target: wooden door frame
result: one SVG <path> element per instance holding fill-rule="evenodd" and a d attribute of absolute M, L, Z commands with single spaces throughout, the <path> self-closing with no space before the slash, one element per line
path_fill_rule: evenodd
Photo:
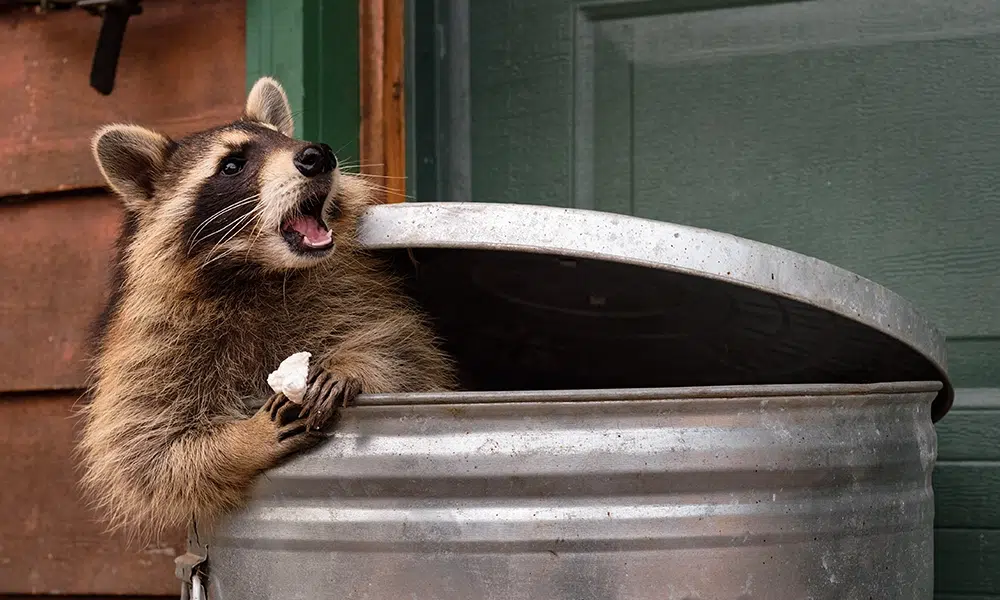
<path fill-rule="evenodd" d="M 348 171 L 355 165 L 381 188 L 379 194 L 384 201 L 397 202 L 405 198 L 406 143 L 404 76 L 404 0 L 368 0 L 325 2 L 321 0 L 247 0 L 246 31 L 246 63 L 247 89 L 262 75 L 271 75 L 279 79 L 286 89 L 295 116 L 297 137 L 330 143 Z"/>

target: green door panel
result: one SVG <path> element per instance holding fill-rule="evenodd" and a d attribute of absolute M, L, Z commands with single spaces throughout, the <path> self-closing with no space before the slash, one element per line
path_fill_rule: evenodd
<path fill-rule="evenodd" d="M 1000 314 L 995 300 L 1000 294 L 1000 110 L 1000 3 L 985 1 L 836 0 L 727 6 L 720 2 L 514 0 L 507 2 L 467 2 L 466 62 L 468 127 L 440 134 L 436 150 L 446 154 L 456 139 L 466 141 L 468 181 L 460 197 L 448 196 L 454 187 L 421 186 L 416 192 L 421 199 L 551 204 L 627 213 L 725 231 L 819 257 L 878 281 L 912 300 L 949 335 L 957 386 L 1000 385 Z M 444 98 L 455 75 L 455 58 L 442 50 L 437 75 Z M 457 95 L 450 93 L 450 111 L 436 116 L 434 127 L 447 131 Z"/>
<path fill-rule="evenodd" d="M 979 460 L 984 467 L 997 468 L 1000 464 L 1000 389 L 960 389 L 956 392 L 956 401 L 951 412 L 937 424 L 938 446 L 938 462 L 952 461 L 960 463 Z M 1000 507 L 1000 493 L 994 499 Z"/>
<path fill-rule="evenodd" d="M 963 386 L 976 387 L 996 386 L 1000 381 L 1000 339 L 984 324 L 982 334 L 978 336 L 974 335 L 959 337 L 950 335 L 947 341 L 949 372 L 953 382 Z M 963 288 L 954 291 L 949 301 L 958 305 L 967 305 L 968 300 L 964 294 L 965 290 L 981 286 L 989 287 L 989 282 L 975 277 L 970 277 Z M 910 299 L 918 304 L 927 314 L 933 301 L 925 299 L 930 297 L 929 292 L 926 296 L 910 295 Z M 1000 309 L 988 307 L 997 305 L 1000 298 L 993 300 L 982 298 L 985 304 L 984 311 L 996 311 Z M 948 298 L 941 297 L 941 302 L 947 302 Z M 942 329 L 948 334 L 948 327 Z"/>
<path fill-rule="evenodd" d="M 977 529 L 936 529 L 935 534 L 935 590 L 970 594 L 1000 595 L 1000 531 Z"/>
<path fill-rule="evenodd" d="M 984 464 L 980 461 L 956 462 L 944 460 L 937 463 L 933 477 L 936 512 L 935 525 L 939 528 L 956 528 L 975 529 L 979 528 L 1000 529 L 1000 471 L 995 464 Z"/>
<path fill-rule="evenodd" d="M 1000 475 L 1000 389 L 959 389 L 951 412 L 937 424 L 938 446 L 938 459 L 933 477 L 935 497 L 935 585 L 939 599 L 958 598 L 1000 597 Z M 950 598 L 944 592 L 956 594 Z"/>
<path fill-rule="evenodd" d="M 261 76 L 268 75 L 278 78 L 287 92 L 295 118 L 296 136 L 305 139 L 325 142 L 335 149 L 341 162 L 358 162 L 360 124 L 358 2 L 321 0 L 248 0 L 246 33 L 247 89 Z"/>
<path fill-rule="evenodd" d="M 960 389 L 956 392 L 956 400 L 951 412 L 937 424 L 938 456 L 933 478 L 936 510 L 935 525 L 938 529 L 967 530 L 985 529 L 1000 530 L 1000 389 Z M 954 550 L 950 548 L 939 548 L 939 553 Z"/>

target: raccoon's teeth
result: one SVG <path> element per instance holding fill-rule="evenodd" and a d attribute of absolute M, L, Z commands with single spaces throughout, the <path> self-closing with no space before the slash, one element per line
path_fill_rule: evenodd
<path fill-rule="evenodd" d="M 287 228 L 298 233 L 302 236 L 302 244 L 307 247 L 320 248 L 327 246 L 332 242 L 332 237 L 331 232 L 313 217 L 309 216 L 300 216 L 288 221 Z"/>

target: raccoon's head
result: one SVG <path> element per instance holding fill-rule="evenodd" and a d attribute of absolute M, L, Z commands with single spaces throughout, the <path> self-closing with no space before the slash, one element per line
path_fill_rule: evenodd
<path fill-rule="evenodd" d="M 358 215 L 372 197 L 362 179 L 340 172 L 336 156 L 328 145 L 293 139 L 293 119 L 285 91 L 277 81 L 265 77 L 257 81 L 249 94 L 240 120 L 177 140 L 135 125 L 112 125 L 102 128 L 94 137 L 92 147 L 96 161 L 109 186 L 121 196 L 135 238 L 157 246 L 157 256 L 167 253 L 189 261 L 197 267 L 210 264 L 232 267 L 258 266 L 272 272 L 312 266 L 334 253 L 337 246 L 350 242 Z"/>

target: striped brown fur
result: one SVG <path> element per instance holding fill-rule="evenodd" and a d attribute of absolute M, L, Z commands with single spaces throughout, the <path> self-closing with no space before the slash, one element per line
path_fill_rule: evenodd
<path fill-rule="evenodd" d="M 256 477 L 289 455 L 314 445 L 338 404 L 361 392 L 441 391 L 455 388 L 453 370 L 422 314 L 402 295 L 401 286 L 378 261 L 360 250 L 353 241 L 359 214 L 374 199 L 373 185 L 363 177 L 334 170 L 326 176 L 309 179 L 296 173 L 290 158 L 306 144 L 291 138 L 291 114 L 281 85 L 265 77 L 251 91 L 243 117 L 233 123 L 175 141 L 136 126 L 109 126 L 95 135 L 94 154 L 108 182 L 123 200 L 126 216 L 109 304 L 100 321 L 89 403 L 82 408 L 84 425 L 79 445 L 84 489 L 110 526 L 144 542 L 192 520 L 206 525 L 242 505 Z M 308 195 L 325 197 L 323 215 L 335 242 L 332 252 L 306 256 L 291 251 L 279 228 Z M 270 392 L 265 378 L 287 355 L 304 350 L 312 352 L 313 379 L 301 408 Z M 220 176 L 220 161 L 238 154 L 246 165 L 237 177 Z M 246 406 L 270 398 L 263 409 L 248 416 Z"/>

